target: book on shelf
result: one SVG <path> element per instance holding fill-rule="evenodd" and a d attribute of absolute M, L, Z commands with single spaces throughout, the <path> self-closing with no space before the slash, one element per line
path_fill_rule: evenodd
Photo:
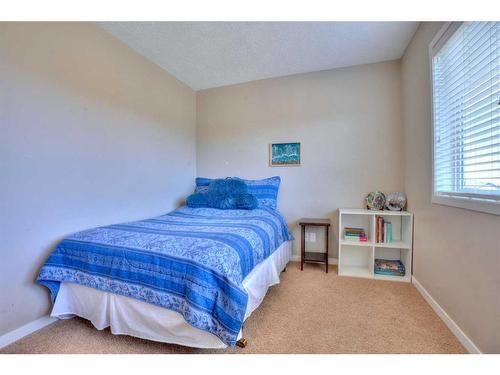
<path fill-rule="evenodd" d="M 376 274 L 387 275 L 400 276 L 404 276 L 406 271 L 403 263 L 399 260 L 398 260 L 375 259 L 374 272 Z"/>
<path fill-rule="evenodd" d="M 375 238 L 377 243 L 385 243 L 392 242 L 392 223 L 388 221 L 387 221 L 381 216 L 377 216 L 376 219 Z"/>
<path fill-rule="evenodd" d="M 392 223 L 390 222 L 386 222 L 386 242 L 392 242 Z"/>
<path fill-rule="evenodd" d="M 365 231 L 365 229 L 363 228 L 347 227 L 344 228 L 345 233 L 364 233 Z"/>
<path fill-rule="evenodd" d="M 348 241 L 353 241 L 357 242 L 361 241 L 362 242 L 366 242 L 368 239 L 365 232 L 364 228 L 359 228 L 347 227 L 345 228 L 344 229 L 344 239 Z"/>
<path fill-rule="evenodd" d="M 357 242 L 367 242 L 368 240 L 369 239 L 365 236 L 356 237 L 350 236 L 346 236 L 345 235 L 344 240 L 348 241 Z"/>

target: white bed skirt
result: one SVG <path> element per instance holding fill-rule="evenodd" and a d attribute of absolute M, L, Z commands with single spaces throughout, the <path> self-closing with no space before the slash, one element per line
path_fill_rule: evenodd
<path fill-rule="evenodd" d="M 76 315 L 89 320 L 99 331 L 109 326 L 113 334 L 124 334 L 150 340 L 201 348 L 225 348 L 226 346 L 219 338 L 212 334 L 189 325 L 179 313 L 128 297 L 122 296 L 75 284 L 62 282 L 51 315 L 61 319 L 69 319 Z M 245 319 L 260 305 L 266 294 L 269 287 L 280 282 L 279 275 L 291 258 L 292 242 L 287 240 L 271 256 L 252 270 L 243 281 L 243 285 L 248 293 L 248 301 Z"/>

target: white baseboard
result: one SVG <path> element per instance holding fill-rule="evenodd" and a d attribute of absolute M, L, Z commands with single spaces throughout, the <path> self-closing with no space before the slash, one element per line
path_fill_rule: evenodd
<path fill-rule="evenodd" d="M 290 259 L 290 261 L 299 262 L 301 261 L 301 259 L 300 255 L 292 255 Z M 336 258 L 328 258 L 328 264 L 334 265 L 338 264 L 338 259 Z"/>
<path fill-rule="evenodd" d="M 0 349 L 7 346 L 24 337 L 49 325 L 57 321 L 57 319 L 49 316 L 45 316 L 39 319 L 38 319 L 20 327 L 1 336 L 0 337 Z"/>
<path fill-rule="evenodd" d="M 424 287 L 423 287 L 413 275 L 412 282 L 416 288 L 421 294 L 423 297 L 436 313 L 443 321 L 450 330 L 457 338 L 469 353 L 474 354 L 483 354 L 480 350 L 474 343 L 461 329 L 452 319 L 446 312 L 434 299 Z"/>

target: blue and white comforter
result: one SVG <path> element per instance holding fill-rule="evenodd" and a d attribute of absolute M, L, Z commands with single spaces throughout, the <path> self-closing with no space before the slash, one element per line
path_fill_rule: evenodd
<path fill-rule="evenodd" d="M 264 260 L 285 241 L 293 239 L 282 215 L 272 208 L 264 207 L 253 210 L 225 210 L 183 207 L 168 214 L 151 219 L 97 228 L 77 233 L 68 237 L 59 243 L 42 268 L 37 281 L 50 289 L 52 300 L 56 298 L 61 282 L 71 282 L 101 290 L 130 297 L 179 312 L 191 326 L 213 333 L 229 346 L 234 346 L 244 318 L 248 297 L 242 285 L 243 280 L 255 266 Z"/>

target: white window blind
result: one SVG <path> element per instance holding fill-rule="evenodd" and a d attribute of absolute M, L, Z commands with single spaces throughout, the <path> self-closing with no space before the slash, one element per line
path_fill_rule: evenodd
<path fill-rule="evenodd" d="M 434 195 L 455 198 L 488 201 L 496 203 L 500 202 L 500 61 L 499 44 L 500 22 L 465 22 L 461 24 L 450 26 L 432 50 L 432 57 L 434 132 Z"/>

